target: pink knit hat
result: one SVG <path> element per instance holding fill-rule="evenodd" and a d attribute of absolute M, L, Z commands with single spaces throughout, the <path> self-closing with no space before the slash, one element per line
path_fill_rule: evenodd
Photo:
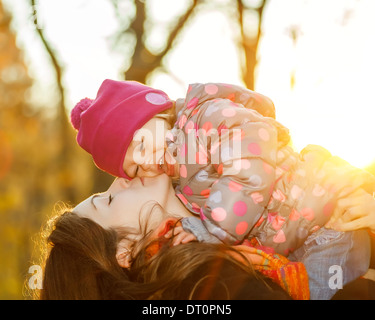
<path fill-rule="evenodd" d="M 91 154 L 97 167 L 115 176 L 129 178 L 124 172 L 123 167 L 123 163 L 126 152 L 133 138 L 134 133 L 141 128 L 152 118 L 157 114 L 172 107 L 173 101 L 162 91 L 154 89 L 134 81 L 117 81 L 105 79 L 100 87 L 95 100 L 86 98 L 81 100 L 71 111 L 71 122 L 74 128 L 78 131 L 77 138 L 78 144 L 85 150 Z"/>

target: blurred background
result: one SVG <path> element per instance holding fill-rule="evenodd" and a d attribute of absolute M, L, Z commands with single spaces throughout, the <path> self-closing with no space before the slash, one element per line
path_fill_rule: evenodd
<path fill-rule="evenodd" d="M 104 191 L 114 179 L 96 169 L 88 155 L 75 144 L 75 132 L 69 122 L 69 112 L 79 100 L 85 97 L 94 98 L 102 81 L 107 78 L 122 80 L 136 80 L 163 90 L 173 99 L 184 96 L 189 82 L 224 82 L 242 85 L 269 96 L 275 103 L 278 120 L 290 129 L 295 148 L 299 150 L 308 144 L 319 144 L 356 166 L 375 173 L 375 104 L 373 96 L 375 69 L 375 18 L 375 1 L 369 0 L 135 0 L 0 0 L 0 299 L 27 299 L 23 289 L 33 274 L 34 249 L 41 226 L 60 203 L 76 204 L 94 192 Z"/>

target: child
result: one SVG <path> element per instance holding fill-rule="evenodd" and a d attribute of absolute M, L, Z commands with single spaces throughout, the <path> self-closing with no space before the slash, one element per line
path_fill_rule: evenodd
<path fill-rule="evenodd" d="M 210 235 L 225 243 L 237 244 L 248 238 L 255 238 L 261 245 L 274 248 L 275 252 L 286 256 L 302 246 L 307 238 L 326 224 L 334 210 L 338 200 L 352 197 L 355 192 L 373 194 L 375 183 L 374 177 L 362 170 L 355 168 L 318 146 L 308 146 L 299 154 L 290 148 L 288 130 L 274 119 L 274 106 L 268 98 L 237 86 L 222 84 L 196 84 L 189 86 L 186 98 L 177 100 L 174 104 L 164 92 L 143 85 L 136 82 L 105 80 L 102 85 L 95 100 L 83 99 L 72 111 L 71 121 L 78 132 L 77 140 L 80 146 L 90 153 L 99 168 L 113 175 L 130 178 L 156 175 L 165 172 L 179 177 L 176 194 L 191 212 L 200 215 L 202 223 Z M 225 141 L 240 142 L 240 152 L 234 152 L 234 145 L 220 146 Z M 173 130 L 167 131 L 174 121 Z M 173 119 L 173 107 L 177 118 Z M 172 123 L 167 122 L 172 117 Z"/>

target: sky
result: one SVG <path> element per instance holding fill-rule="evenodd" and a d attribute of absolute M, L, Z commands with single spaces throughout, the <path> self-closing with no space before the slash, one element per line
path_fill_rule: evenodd
<path fill-rule="evenodd" d="M 375 11 L 375 0 L 270 0 L 264 12 L 261 41 L 259 46 L 255 90 L 269 96 L 275 103 L 278 120 L 290 129 L 294 145 L 298 151 L 309 144 L 318 144 L 326 148 L 333 154 L 339 156 L 356 166 L 363 167 L 375 161 L 375 103 L 373 97 L 373 88 L 375 84 L 375 21 L 372 16 Z M 64 68 L 64 80 L 68 109 L 85 96 L 94 98 L 101 83 L 106 78 L 122 80 L 121 72 L 125 61 L 123 54 L 113 47 L 113 36 L 120 27 L 110 0 L 40 0 L 35 3 L 39 25 L 54 48 Z M 215 8 L 203 5 L 185 30 L 166 61 L 164 72 L 153 75 L 148 84 L 166 91 L 172 99 L 183 97 L 189 83 L 198 82 L 223 82 L 243 85 L 240 76 L 240 61 L 235 45 L 240 32 L 228 19 L 222 9 L 230 0 L 217 0 Z M 51 105 L 55 88 L 53 71 L 48 64 L 48 58 L 36 34 L 33 22 L 35 16 L 30 8 L 28 0 L 3 0 L 5 6 L 14 16 L 12 26 L 17 32 L 17 44 L 25 50 L 25 58 L 29 66 L 29 71 L 35 82 L 32 99 L 45 106 Z M 153 49 L 158 49 L 171 17 L 182 12 L 188 0 L 147 0 L 147 8 L 158 23 L 149 35 L 147 44 Z M 123 12 L 134 13 L 131 1 L 122 1 Z M 290 32 L 298 26 L 298 37 L 296 43 L 291 39 Z M 291 88 L 291 76 L 294 72 L 295 85 Z"/>

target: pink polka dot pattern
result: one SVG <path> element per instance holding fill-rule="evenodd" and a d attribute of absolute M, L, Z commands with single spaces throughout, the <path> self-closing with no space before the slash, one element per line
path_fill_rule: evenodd
<path fill-rule="evenodd" d="M 317 184 L 316 183 L 312 192 L 312 194 L 316 197 L 320 197 L 324 195 L 325 193 L 325 189 L 319 185 Z"/>
<path fill-rule="evenodd" d="M 293 208 L 289 216 L 289 220 L 293 221 L 297 221 L 300 217 L 301 216 L 299 212 L 295 209 Z"/>
<path fill-rule="evenodd" d="M 274 199 L 280 202 L 285 202 L 286 198 L 285 194 L 279 189 L 277 189 L 273 191 L 272 196 Z"/>
<path fill-rule="evenodd" d="M 192 98 L 190 101 L 189 101 L 187 105 L 187 109 L 191 109 L 195 108 L 198 104 L 199 100 L 197 97 Z"/>
<path fill-rule="evenodd" d="M 248 151 L 255 155 L 260 155 L 261 153 L 261 146 L 260 148 L 259 144 L 255 143 L 250 143 L 248 146 Z"/>
<path fill-rule="evenodd" d="M 220 137 L 221 135 L 222 134 L 226 133 L 228 129 L 227 126 L 226 126 L 223 124 L 221 124 L 217 129 L 217 130 L 219 134 Z"/>
<path fill-rule="evenodd" d="M 232 93 L 228 95 L 227 98 L 229 100 L 234 101 L 235 99 L 235 95 L 236 94 Z"/>
<path fill-rule="evenodd" d="M 251 166 L 251 162 L 249 160 L 245 159 L 241 159 L 239 160 L 235 160 L 233 163 L 234 166 L 236 170 L 248 170 Z"/>
<path fill-rule="evenodd" d="M 207 84 L 205 87 L 205 92 L 210 95 L 213 95 L 217 93 L 219 89 L 216 85 L 212 84 Z"/>
<path fill-rule="evenodd" d="M 187 176 L 187 169 L 185 165 L 181 165 L 179 169 L 179 173 L 182 178 L 186 178 Z"/>
<path fill-rule="evenodd" d="M 207 217 L 204 215 L 203 210 L 201 207 L 200 213 L 200 217 L 202 221 L 207 220 Z"/>
<path fill-rule="evenodd" d="M 230 181 L 228 185 L 229 189 L 233 192 L 237 192 L 241 190 L 242 189 L 242 185 L 236 182 L 232 181 Z"/>
<path fill-rule="evenodd" d="M 232 108 L 227 108 L 222 110 L 222 114 L 223 116 L 228 118 L 233 117 L 236 115 L 236 110 Z"/>
<path fill-rule="evenodd" d="M 300 198 L 303 194 L 303 190 L 297 185 L 293 185 L 293 187 L 291 189 L 290 193 L 292 198 L 295 199 L 295 200 Z"/>
<path fill-rule="evenodd" d="M 285 222 L 286 219 L 284 217 L 277 215 L 274 219 L 271 224 L 274 229 L 277 230 L 281 229 L 281 228 Z"/>
<path fill-rule="evenodd" d="M 255 192 L 250 195 L 250 196 L 255 204 L 257 204 L 261 203 L 264 199 L 262 194 L 258 192 Z"/>
<path fill-rule="evenodd" d="M 177 194 L 176 196 L 186 205 L 188 202 L 188 200 L 181 194 Z"/>
<path fill-rule="evenodd" d="M 314 212 L 312 208 L 309 208 L 307 207 L 300 210 L 300 214 L 306 219 L 310 221 L 314 219 Z"/>
<path fill-rule="evenodd" d="M 186 114 L 185 116 L 184 114 L 179 118 L 178 123 L 178 125 L 181 130 L 184 126 L 187 120 Z"/>
<path fill-rule="evenodd" d="M 237 201 L 233 206 L 233 212 L 238 216 L 242 216 L 246 214 L 247 210 L 247 206 L 245 202 L 243 201 Z"/>
<path fill-rule="evenodd" d="M 189 186 L 185 186 L 183 189 L 183 191 L 187 196 L 191 196 L 193 195 L 193 191 Z"/>
<path fill-rule="evenodd" d="M 200 195 L 206 198 L 208 198 L 210 194 L 210 189 L 206 189 L 202 190 L 200 194 L 202 194 Z"/>
<path fill-rule="evenodd" d="M 213 127 L 211 122 L 205 122 L 202 127 L 202 128 L 206 133 L 207 135 L 209 132 L 212 128 Z"/>
<path fill-rule="evenodd" d="M 192 208 L 195 212 L 199 213 L 200 212 L 200 208 L 199 205 L 193 202 L 192 204 Z"/>
<path fill-rule="evenodd" d="M 263 167 L 264 171 L 268 174 L 272 174 L 273 170 L 273 167 L 266 162 L 263 162 Z"/>
<path fill-rule="evenodd" d="M 190 121 L 186 123 L 185 128 L 185 133 L 188 134 L 189 134 L 189 131 L 195 128 L 195 125 L 193 121 Z"/>
<path fill-rule="evenodd" d="M 273 242 L 276 243 L 284 243 L 286 241 L 285 232 L 284 234 L 283 230 L 279 230 L 275 236 L 273 238 Z"/>
<path fill-rule="evenodd" d="M 213 220 L 219 222 L 225 220 L 227 216 L 227 213 L 225 209 L 220 207 L 219 207 L 212 210 L 211 215 Z"/>
<path fill-rule="evenodd" d="M 150 103 L 154 105 L 162 105 L 166 103 L 167 102 L 167 98 L 166 97 L 162 95 L 157 93 L 154 93 L 150 92 L 152 93 L 148 93 L 145 95 L 145 99 Z"/>
<path fill-rule="evenodd" d="M 243 221 L 241 222 L 236 225 L 235 232 L 239 235 L 243 235 L 246 231 L 248 227 L 248 223 L 245 221 Z"/>
<path fill-rule="evenodd" d="M 269 133 L 266 129 L 262 128 L 261 128 L 258 130 L 258 134 L 261 140 L 262 139 L 264 141 L 269 141 L 270 137 Z"/>

